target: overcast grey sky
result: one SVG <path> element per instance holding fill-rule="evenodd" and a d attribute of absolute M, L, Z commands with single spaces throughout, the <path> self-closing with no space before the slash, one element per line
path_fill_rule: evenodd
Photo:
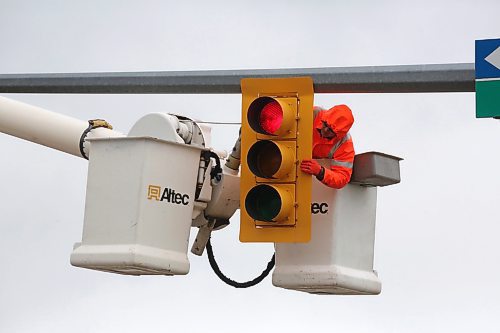
<path fill-rule="evenodd" d="M 190 254 L 191 272 L 185 277 L 129 277 L 75 268 L 68 263 L 74 242 L 80 241 L 83 222 L 87 161 L 0 133 L 1 164 L 0 181 L 1 214 L 0 229 L 0 332 L 122 332 L 153 331 L 186 332 L 326 331 L 347 332 L 500 332 L 500 213 L 498 209 L 500 201 L 500 121 L 475 118 L 474 93 L 448 94 L 316 95 L 315 104 L 326 106 L 344 103 L 352 107 L 357 121 L 352 131 L 357 153 L 374 150 L 402 156 L 402 184 L 380 189 L 378 201 L 375 265 L 384 286 L 380 296 L 317 296 L 273 287 L 269 278 L 256 287 L 240 291 L 224 285 L 213 274 L 204 255 L 201 259 Z M 474 62 L 474 39 L 500 38 L 500 1 L 492 1 L 187 1 L 0 1 L 0 73 L 121 71 L 277 68 Z M 103 118 L 125 133 L 141 115 L 153 112 L 173 112 L 208 121 L 239 121 L 241 103 L 239 95 L 58 95 L 7 94 L 3 95 L 81 119 Z M 214 234 L 214 247 L 222 269 L 235 279 L 247 280 L 261 272 L 272 253 L 272 245 L 238 243 L 239 218 L 236 214 L 230 227 Z M 237 136 L 238 126 L 213 126 L 213 147 L 229 150 Z"/>

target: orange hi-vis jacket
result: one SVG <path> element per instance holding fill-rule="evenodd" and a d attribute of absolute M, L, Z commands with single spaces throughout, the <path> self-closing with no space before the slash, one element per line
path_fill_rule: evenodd
<path fill-rule="evenodd" d="M 353 124 L 354 120 L 352 113 L 349 107 L 345 105 L 338 105 L 328 110 L 323 109 L 319 107 L 314 107 L 313 140 L 313 158 L 327 158 L 331 160 L 330 165 L 330 169 L 325 168 L 324 176 L 321 182 L 330 187 L 338 189 L 342 188 L 350 181 L 355 153 L 351 137 L 348 132 Z M 324 122 L 335 132 L 336 136 L 331 139 L 321 138 L 320 131 Z"/>

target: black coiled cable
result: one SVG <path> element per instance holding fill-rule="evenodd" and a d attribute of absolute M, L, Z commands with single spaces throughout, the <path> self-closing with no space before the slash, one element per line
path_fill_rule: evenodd
<path fill-rule="evenodd" d="M 271 259 L 268 263 L 266 268 L 259 276 L 254 279 L 250 281 L 244 282 L 238 282 L 230 279 L 223 274 L 220 270 L 214 256 L 210 238 L 209 239 L 206 245 L 207 253 L 210 265 L 215 273 L 222 281 L 231 286 L 237 288 L 247 288 L 255 285 L 261 282 L 264 278 L 268 276 L 268 275 L 275 265 L 275 255 L 274 253 Z"/>

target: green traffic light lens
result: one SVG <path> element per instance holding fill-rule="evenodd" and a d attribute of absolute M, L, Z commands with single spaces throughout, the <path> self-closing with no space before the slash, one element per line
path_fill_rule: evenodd
<path fill-rule="evenodd" d="M 272 186 L 266 185 L 258 185 L 250 190 L 245 199 L 245 207 L 248 214 L 255 220 L 270 222 L 274 222 L 275 217 L 279 214 L 282 204 L 281 198 L 278 192 Z"/>
<path fill-rule="evenodd" d="M 266 140 L 256 142 L 249 150 L 247 157 L 247 162 L 249 167 L 253 174 L 254 174 L 258 177 L 271 179 L 278 171 L 282 163 L 282 158 L 280 150 L 274 142 Z"/>

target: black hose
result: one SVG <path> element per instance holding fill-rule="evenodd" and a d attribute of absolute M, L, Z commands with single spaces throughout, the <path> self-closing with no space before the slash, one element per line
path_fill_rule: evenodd
<path fill-rule="evenodd" d="M 211 179 L 216 179 L 216 181 L 220 181 L 222 176 L 222 171 L 220 159 L 218 155 L 215 152 L 211 151 L 210 152 L 210 157 L 214 158 L 216 162 L 216 166 L 212 168 L 211 173 L 210 172 Z"/>
<path fill-rule="evenodd" d="M 266 268 L 259 276 L 254 279 L 250 281 L 244 282 L 237 282 L 226 277 L 220 270 L 214 256 L 210 238 L 209 239 L 206 245 L 207 253 L 210 265 L 215 273 L 222 281 L 231 286 L 237 288 L 247 288 L 255 285 L 261 282 L 268 275 L 275 265 L 275 253 L 272 257 L 268 263 Z"/>

